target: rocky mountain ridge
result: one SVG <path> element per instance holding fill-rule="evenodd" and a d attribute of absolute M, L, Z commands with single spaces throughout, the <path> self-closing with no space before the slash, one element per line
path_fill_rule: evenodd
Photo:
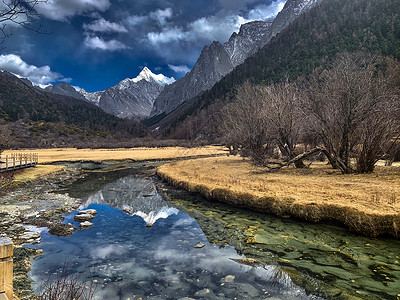
<path fill-rule="evenodd" d="M 256 21 L 243 24 L 240 29 L 239 33 L 233 33 L 229 41 L 223 44 L 214 41 L 209 47 L 205 47 L 202 52 L 193 69 L 182 78 L 164 89 L 156 99 L 151 113 L 151 117 L 163 114 L 168 114 L 180 105 L 191 98 L 209 89 L 237 66 L 243 63 L 246 59 L 254 54 L 265 45 L 278 33 L 285 28 L 299 16 L 303 13 L 309 10 L 322 0 L 288 0 L 282 10 L 272 22 Z"/>
<path fill-rule="evenodd" d="M 87 100 L 98 106 L 105 111 L 121 118 L 134 119 L 143 119 L 149 117 L 151 111 L 153 107 L 156 98 L 161 93 L 165 86 L 175 81 L 175 78 L 169 78 L 161 74 L 153 74 L 146 66 L 136 78 L 131 79 L 129 78 L 125 79 L 113 87 L 111 87 L 102 92 L 88 93 L 84 90 L 80 92 Z"/>
<path fill-rule="evenodd" d="M 45 88 L 44 90 L 51 93 L 59 95 L 74 97 L 74 98 L 82 100 L 86 100 L 87 99 L 72 86 L 64 82 L 60 82 L 60 83 L 56 85 L 52 85 Z"/>
<path fill-rule="evenodd" d="M 85 100 L 99 107 L 104 111 L 121 118 L 132 119 L 142 119 L 149 116 L 157 96 L 159 95 L 166 85 L 173 83 L 176 79 L 167 77 L 162 74 L 154 74 L 149 68 L 145 67 L 136 78 L 127 78 L 123 80 L 116 85 L 105 90 L 91 93 L 82 89 L 78 91 L 69 84 L 62 82 L 60 84 L 46 87 L 45 91 L 55 94 L 73 97 L 81 100 Z"/>

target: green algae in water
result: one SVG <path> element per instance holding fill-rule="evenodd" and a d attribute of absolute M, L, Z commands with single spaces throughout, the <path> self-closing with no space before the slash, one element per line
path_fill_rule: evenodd
<path fill-rule="evenodd" d="M 334 299 L 400 299 L 400 265 L 398 257 L 400 253 L 400 241 L 388 238 L 373 239 L 353 234 L 340 227 L 328 225 L 308 223 L 279 218 L 235 208 L 224 204 L 208 201 L 200 197 L 168 188 L 167 194 L 169 199 L 181 210 L 195 218 L 210 242 L 215 243 L 222 247 L 225 243 L 234 246 L 236 250 L 250 258 L 254 258 L 268 265 L 274 264 L 282 267 L 295 283 L 306 288 L 309 293 L 321 295 Z"/>

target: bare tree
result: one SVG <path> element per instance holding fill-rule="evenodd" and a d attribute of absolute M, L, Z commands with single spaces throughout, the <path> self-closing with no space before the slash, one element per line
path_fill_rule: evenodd
<path fill-rule="evenodd" d="M 221 129 L 225 142 L 231 147 L 235 149 L 241 148 L 241 155 L 251 157 L 256 164 L 264 164 L 271 142 L 272 142 L 270 129 L 267 124 L 268 124 L 263 107 L 263 92 L 260 87 L 251 85 L 250 83 L 246 83 L 237 90 L 236 100 L 226 106 L 222 113 L 222 118 Z"/>
<path fill-rule="evenodd" d="M 297 89 L 295 85 L 287 81 L 283 83 L 262 87 L 263 105 L 264 114 L 271 132 L 271 137 L 287 161 L 292 159 L 299 153 L 296 153 L 296 148 L 303 134 L 303 128 L 298 107 L 299 102 Z M 303 162 L 300 160 L 295 162 L 296 167 L 304 167 Z"/>
<path fill-rule="evenodd" d="M 223 112 L 222 123 L 221 128 L 225 139 L 232 152 L 236 152 L 240 146 L 242 155 L 249 156 L 258 164 L 266 165 L 266 159 L 270 156 L 275 148 L 279 148 L 286 161 L 288 161 L 297 155 L 296 148 L 302 132 L 297 103 L 298 103 L 297 93 L 295 85 L 285 82 L 285 83 L 267 86 L 246 84 L 240 87 L 237 92 L 236 101 L 228 105 Z M 297 167 L 303 167 L 302 162 L 300 160 L 295 162 Z"/>
<path fill-rule="evenodd" d="M 399 63 L 393 59 L 380 59 L 361 53 L 350 54 L 345 52 L 339 56 L 329 70 L 316 70 L 308 82 L 303 103 L 303 108 L 310 130 L 320 138 L 326 149 L 332 166 L 341 169 L 343 173 L 357 172 L 362 173 L 372 172 L 375 164 L 385 153 L 385 146 L 399 134 L 399 110 L 398 85 Z M 355 165 L 351 162 L 353 157 Z"/>
<path fill-rule="evenodd" d="M 6 29 L 7 26 L 14 25 L 21 26 L 27 29 L 35 31 L 39 33 L 42 27 L 41 25 L 35 28 L 30 26 L 29 17 L 33 17 L 37 15 L 35 7 L 41 3 L 46 3 L 48 0 L 0 0 L 0 44 L 3 43 L 6 38 L 10 36 Z"/>

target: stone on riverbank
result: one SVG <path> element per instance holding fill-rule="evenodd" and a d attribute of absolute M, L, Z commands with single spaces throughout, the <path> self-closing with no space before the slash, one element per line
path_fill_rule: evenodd
<path fill-rule="evenodd" d="M 40 237 L 40 233 L 36 232 L 27 232 L 23 233 L 23 234 L 19 236 L 19 239 L 27 241 L 32 240 L 39 239 Z"/>

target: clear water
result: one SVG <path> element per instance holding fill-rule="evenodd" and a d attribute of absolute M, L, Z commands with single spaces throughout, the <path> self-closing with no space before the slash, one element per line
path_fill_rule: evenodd
<path fill-rule="evenodd" d="M 195 219 L 180 211 L 158 194 L 152 181 L 131 175 L 107 184 L 100 190 L 86 197 L 83 206 L 98 210 L 98 216 L 93 220 L 94 226 L 86 230 L 79 230 L 70 237 L 57 237 L 42 232 L 42 242 L 38 247 L 44 250 L 44 255 L 36 259 L 30 275 L 34 282 L 36 291 L 40 292 L 42 284 L 61 273 L 66 264 L 70 275 L 79 274 L 79 278 L 87 283 L 94 282 L 96 287 L 96 299 L 138 299 L 177 299 L 188 297 L 207 299 L 273 299 L 278 296 L 284 299 L 317 299 L 317 296 L 308 296 L 304 289 L 292 283 L 289 276 L 279 270 L 279 266 L 267 266 L 257 268 L 241 264 L 232 260 L 245 257 L 238 254 L 234 247 L 230 246 L 221 247 L 209 242 Z M 65 221 L 77 225 L 72 219 L 76 212 L 66 217 Z M 204 248 L 199 249 L 192 247 L 199 242 L 205 244 Z"/>
<path fill-rule="evenodd" d="M 61 272 L 66 261 L 70 274 L 79 274 L 80 279 L 96 284 L 96 299 L 180 299 L 186 297 L 197 299 L 315 299 L 323 298 L 338 299 L 396 299 L 400 297 L 400 241 L 392 239 L 370 239 L 352 234 L 339 227 L 286 220 L 242 210 L 222 204 L 209 202 L 200 197 L 168 188 L 163 189 L 166 196 L 158 194 L 151 179 L 141 178 L 127 170 L 119 172 L 94 173 L 86 179 L 79 181 L 67 189 L 71 196 L 84 198 L 84 207 L 95 208 L 99 215 L 93 220 L 94 226 L 87 230 L 79 230 L 70 237 L 64 238 L 42 233 L 42 243 L 37 246 L 45 251 L 44 255 L 35 260 L 31 274 L 36 290 L 40 291 L 41 284 Z M 253 267 L 231 260 L 248 257 L 263 262 L 263 266 Z M 205 244 L 205 248 L 197 249 L 192 247 L 199 242 Z M 73 218 L 74 214 L 66 217 L 66 222 L 74 223 Z"/>

